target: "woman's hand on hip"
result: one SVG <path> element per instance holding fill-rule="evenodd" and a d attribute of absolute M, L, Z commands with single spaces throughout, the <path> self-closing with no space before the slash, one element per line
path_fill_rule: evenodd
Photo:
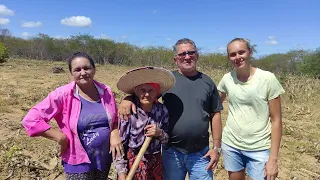
<path fill-rule="evenodd" d="M 64 152 L 69 148 L 69 141 L 67 136 L 60 130 L 52 128 L 49 129 L 45 131 L 40 133 L 39 136 L 42 136 L 51 140 L 53 140 L 59 144 L 60 145 L 60 149 L 58 155 L 60 158 Z"/>
<path fill-rule="evenodd" d="M 69 148 L 69 142 L 68 138 L 65 134 L 61 133 L 60 136 L 59 141 L 58 139 L 58 143 L 60 146 L 60 152 L 59 150 L 58 156 L 61 157 L 64 152 Z"/>

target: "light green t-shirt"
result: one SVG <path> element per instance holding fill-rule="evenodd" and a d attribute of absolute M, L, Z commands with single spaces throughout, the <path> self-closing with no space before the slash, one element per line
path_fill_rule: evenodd
<path fill-rule="evenodd" d="M 228 117 L 222 135 L 222 140 L 225 144 L 243 150 L 252 151 L 269 149 L 271 144 L 271 122 L 269 118 L 269 114 L 268 101 L 273 99 L 284 93 L 284 90 L 279 82 L 273 73 L 257 68 L 255 73 L 248 82 L 242 82 L 238 80 L 235 71 L 225 74 L 217 87 L 219 91 L 227 94 L 228 106 Z"/>

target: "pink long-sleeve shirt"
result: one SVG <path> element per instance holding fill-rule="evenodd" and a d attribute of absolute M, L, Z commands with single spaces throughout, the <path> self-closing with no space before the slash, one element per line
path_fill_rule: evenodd
<path fill-rule="evenodd" d="M 62 131 L 68 138 L 70 143 L 68 150 L 62 154 L 62 160 L 67 163 L 73 165 L 84 163 L 90 163 L 89 158 L 80 141 L 77 130 L 77 126 L 81 108 L 81 104 L 78 92 L 76 86 L 75 81 L 68 84 L 60 87 L 53 91 L 43 100 L 38 104 L 31 109 L 23 119 L 22 123 L 26 130 L 29 136 L 36 136 L 40 133 L 46 131 L 52 127 L 47 123 L 54 118 Z M 109 123 L 110 128 L 112 129 L 114 123 L 118 123 L 117 109 L 115 100 L 112 92 L 110 87 L 95 81 L 94 83 L 99 93 L 100 99 L 106 111 Z"/>

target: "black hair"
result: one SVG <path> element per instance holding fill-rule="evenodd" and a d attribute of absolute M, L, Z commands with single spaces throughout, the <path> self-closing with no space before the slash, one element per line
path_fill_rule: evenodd
<path fill-rule="evenodd" d="M 83 52 L 78 52 L 74 53 L 70 58 L 69 56 L 68 63 L 69 71 L 71 72 L 72 67 L 71 66 L 72 61 L 76 58 L 81 57 L 88 59 L 92 67 L 95 69 L 95 65 L 94 61 L 87 53 Z"/>

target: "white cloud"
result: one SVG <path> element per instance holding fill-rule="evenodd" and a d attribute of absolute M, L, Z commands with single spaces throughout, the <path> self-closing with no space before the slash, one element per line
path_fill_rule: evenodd
<path fill-rule="evenodd" d="M 293 48 L 294 47 L 293 49 L 304 49 L 303 47 L 306 45 L 300 44 L 293 44 Z"/>
<path fill-rule="evenodd" d="M 27 38 L 31 36 L 28 32 L 24 32 L 20 35 L 24 38 Z"/>
<path fill-rule="evenodd" d="M 13 11 L 9 9 L 4 5 L 0 4 L 0 15 L 4 15 L 13 16 L 14 15 L 14 11 Z"/>
<path fill-rule="evenodd" d="M 265 41 L 265 44 L 270 45 L 277 45 L 278 43 L 277 39 L 276 41 L 276 36 L 269 36 L 267 41 Z"/>
<path fill-rule="evenodd" d="M 8 19 L 4 18 L 0 18 L 0 25 L 4 25 L 9 23 L 11 21 Z"/>
<path fill-rule="evenodd" d="M 123 39 L 126 39 L 127 37 L 128 36 L 124 35 L 120 37 Z"/>
<path fill-rule="evenodd" d="M 166 38 L 167 41 L 171 41 L 171 38 Z"/>
<path fill-rule="evenodd" d="M 68 37 L 62 36 L 56 36 L 53 38 L 58 39 L 68 39 Z"/>
<path fill-rule="evenodd" d="M 112 40 L 112 38 L 108 36 L 104 33 L 100 34 L 99 36 L 95 36 L 94 38 L 99 39 L 105 39 Z"/>
<path fill-rule="evenodd" d="M 92 22 L 90 18 L 89 17 L 81 16 L 74 16 L 66 18 L 65 18 L 61 20 L 61 24 L 69 26 L 84 27 L 86 27 L 91 26 Z"/>
<path fill-rule="evenodd" d="M 99 36 L 98 37 L 102 39 L 107 39 L 111 40 L 111 38 L 105 34 L 103 33 Z"/>
<path fill-rule="evenodd" d="M 220 46 L 216 49 L 219 51 L 226 51 L 226 47 L 224 46 Z"/>
<path fill-rule="evenodd" d="M 21 25 L 22 27 L 29 28 L 38 27 L 42 25 L 42 23 L 38 21 L 39 22 L 26 22 Z"/>
<path fill-rule="evenodd" d="M 275 40 L 268 40 L 270 41 L 266 41 L 265 44 L 270 45 L 277 45 L 279 43 Z"/>

